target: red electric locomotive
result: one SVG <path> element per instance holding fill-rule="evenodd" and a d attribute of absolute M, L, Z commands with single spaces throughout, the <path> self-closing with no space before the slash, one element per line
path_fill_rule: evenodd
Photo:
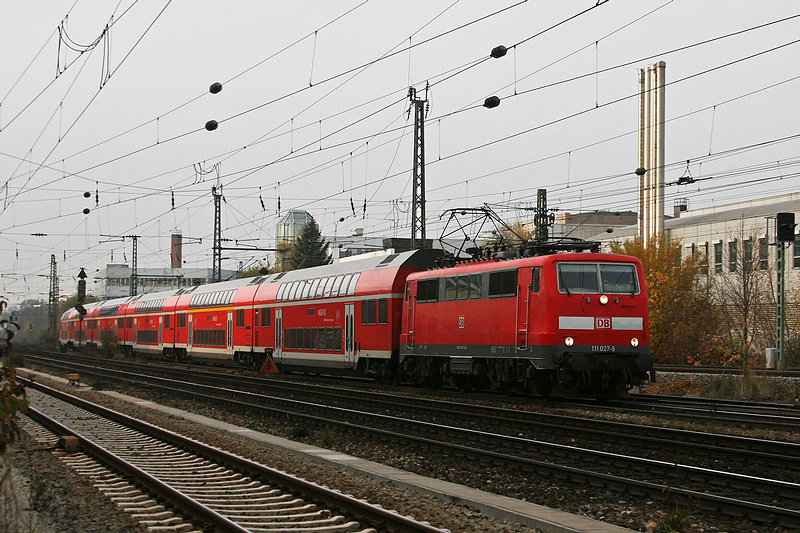
<path fill-rule="evenodd" d="M 593 253 L 550 253 L 523 258 L 474 260 L 457 263 L 438 250 L 418 250 L 409 252 L 376 254 L 318 267 L 89 304 L 85 317 L 70 309 L 62 316 L 61 347 L 100 343 L 104 335 L 115 335 L 123 351 L 177 360 L 239 365 L 256 369 L 271 361 L 281 370 L 360 375 L 434 385 L 452 384 L 462 388 L 517 389 L 545 394 L 606 396 L 620 393 L 653 378 L 646 298 L 641 263 L 633 257 Z"/>
<path fill-rule="evenodd" d="M 407 283 L 400 355 L 403 370 L 420 382 L 437 384 L 447 380 L 463 389 L 482 387 L 505 390 L 517 388 L 542 394 L 606 396 L 619 394 L 647 380 L 652 370 L 646 298 L 640 261 L 632 257 L 592 253 L 562 253 L 507 260 L 487 260 L 466 262 L 447 268 L 412 274 Z"/>

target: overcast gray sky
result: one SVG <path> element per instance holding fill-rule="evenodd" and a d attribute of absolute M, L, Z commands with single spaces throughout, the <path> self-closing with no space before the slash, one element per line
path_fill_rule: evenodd
<path fill-rule="evenodd" d="M 790 2 L 625 0 L 554 2 L 435 0 L 400 2 L 384 0 L 262 2 L 79 0 L 3 2 L 0 32 L 0 292 L 12 302 L 47 297 L 51 253 L 57 257 L 62 294 L 75 292 L 75 276 L 82 266 L 90 275 L 108 263 L 130 263 L 131 244 L 107 236 L 140 235 L 138 267 L 169 267 L 169 234 L 176 230 L 203 243 L 184 246 L 185 267 L 210 267 L 213 224 L 212 184 L 223 185 L 223 237 L 261 247 L 275 246 L 275 221 L 292 208 L 309 210 L 326 235 L 343 237 L 362 227 L 369 236 L 409 237 L 413 119 L 408 117 L 408 86 L 431 102 L 425 126 L 428 238 L 439 238 L 444 209 L 490 204 L 509 223 L 525 218 L 539 188 L 547 188 L 550 206 L 565 211 L 636 210 L 638 70 L 660 60 L 666 61 L 666 180 L 673 183 L 688 170 L 694 178 L 713 178 L 666 190 L 667 209 L 680 196 L 696 208 L 795 191 L 800 160 L 800 63 L 800 5 Z M 270 256 L 262 252 L 230 252 L 222 267 L 231 270 Z M 481 103 L 492 94 L 501 97 L 500 107 L 485 110 Z M 488 59 L 492 48 L 502 44 L 510 49 L 504 58 Z M 214 81 L 224 85 L 216 96 L 207 90 Z M 206 121 L 219 122 L 217 131 L 205 131 Z"/>

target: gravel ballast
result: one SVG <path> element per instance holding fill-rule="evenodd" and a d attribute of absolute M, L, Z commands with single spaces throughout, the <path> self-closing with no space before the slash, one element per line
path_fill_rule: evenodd
<path fill-rule="evenodd" d="M 743 533 L 786 530 L 703 513 L 682 501 L 674 508 L 664 503 L 624 496 L 605 490 L 545 478 L 541 476 L 516 474 L 500 469 L 469 464 L 461 458 L 451 458 L 414 448 L 400 449 L 397 445 L 348 434 L 333 434 L 323 428 L 308 427 L 285 420 L 269 420 L 242 413 L 230 413 L 213 406 L 199 406 L 191 402 L 137 390 L 119 390 L 122 392 L 267 433 L 318 446 L 326 439 L 329 448 L 405 470 L 556 508 L 640 531 L 664 531 L 669 517 L 686 515 L 678 522 L 682 531 Z M 440 501 L 338 469 L 329 467 L 286 453 L 277 452 L 244 438 L 221 433 L 187 421 L 157 413 L 149 409 L 113 400 L 102 394 L 81 387 L 81 395 L 125 413 L 327 486 L 456 532 L 530 532 L 535 530 L 521 525 L 492 520 L 469 508 Z M 116 527 L 126 527 L 134 529 L 85 529 L 85 531 L 138 531 L 135 527 L 125 523 L 124 514 Z M 87 485 L 86 491 L 95 491 L 79 478 L 75 483 Z M 75 488 L 78 500 L 84 500 L 79 487 Z M 94 513 L 106 519 L 106 513 Z M 24 455 L 21 447 L 17 456 Z"/>

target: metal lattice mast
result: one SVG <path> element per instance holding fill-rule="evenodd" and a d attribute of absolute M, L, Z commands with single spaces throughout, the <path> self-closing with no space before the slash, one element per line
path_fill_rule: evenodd
<path fill-rule="evenodd" d="M 49 327 L 51 332 L 58 332 L 58 309 L 59 287 L 57 272 L 57 263 L 54 253 L 51 256 L 50 282 L 49 301 Z"/>
<path fill-rule="evenodd" d="M 414 112 L 414 152 L 413 175 L 412 215 L 411 236 L 411 249 L 425 248 L 427 244 L 425 228 L 425 163 L 424 140 L 424 122 L 427 99 L 416 99 L 416 89 L 409 87 L 409 96 Z"/>
<path fill-rule="evenodd" d="M 535 227 L 535 239 L 542 241 L 546 241 L 549 236 L 549 215 L 547 207 L 547 193 L 546 189 L 537 189 L 537 206 L 534 219 Z"/>
<path fill-rule="evenodd" d="M 222 257 L 221 234 L 221 206 L 220 202 L 222 195 L 221 190 L 222 188 L 220 184 L 219 189 L 212 185 L 212 192 L 214 204 L 214 218 L 213 249 L 213 262 L 212 279 L 215 283 L 221 281 L 221 261 Z"/>
<path fill-rule="evenodd" d="M 130 295 L 133 296 L 137 295 L 138 271 L 137 261 L 138 257 L 138 236 L 129 236 L 132 240 L 131 282 L 130 285 Z"/>

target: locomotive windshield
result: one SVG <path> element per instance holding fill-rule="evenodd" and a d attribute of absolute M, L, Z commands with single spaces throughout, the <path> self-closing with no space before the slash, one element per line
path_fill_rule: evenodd
<path fill-rule="evenodd" d="M 638 289 L 635 265 L 631 264 L 567 263 L 559 263 L 558 268 L 558 287 L 560 292 L 568 294 L 636 294 Z"/>

